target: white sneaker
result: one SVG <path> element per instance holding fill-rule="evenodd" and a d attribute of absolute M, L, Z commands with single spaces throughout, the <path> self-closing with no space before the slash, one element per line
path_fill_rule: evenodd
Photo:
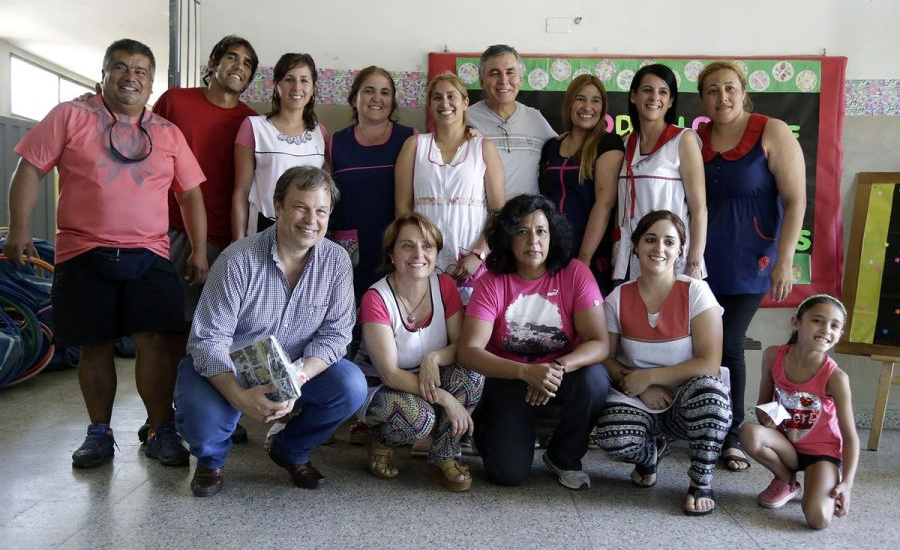
<path fill-rule="evenodd" d="M 563 470 L 553 463 L 546 452 L 544 452 L 542 459 L 546 467 L 552 472 L 557 475 L 559 483 L 565 487 L 574 490 L 584 490 L 589 489 L 591 485 L 589 475 L 582 470 Z"/>

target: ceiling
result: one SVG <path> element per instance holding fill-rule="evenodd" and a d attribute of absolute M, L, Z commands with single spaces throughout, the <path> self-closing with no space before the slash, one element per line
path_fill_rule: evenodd
<path fill-rule="evenodd" d="M 107 45 L 120 38 L 133 38 L 150 46 L 156 56 L 158 92 L 165 88 L 166 81 L 164 77 L 168 63 L 168 0 L 0 0 L 0 38 L 14 46 L 91 81 L 99 81 L 102 58 Z"/>

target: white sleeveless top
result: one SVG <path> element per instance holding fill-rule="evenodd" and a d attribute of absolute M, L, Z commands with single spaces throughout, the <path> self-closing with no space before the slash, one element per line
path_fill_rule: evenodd
<path fill-rule="evenodd" d="M 417 134 L 413 184 L 414 210 L 429 217 L 442 232 L 444 244 L 435 264 L 444 272 L 451 272 L 464 248 L 468 253 L 474 248 L 484 229 L 488 213 L 484 179 L 486 168 L 483 153 L 483 137 L 470 138 L 458 149 L 450 164 L 444 164 L 440 150 L 432 134 Z"/>
<path fill-rule="evenodd" d="M 676 265 L 676 273 L 682 273 L 690 242 L 689 228 L 690 224 L 689 210 L 680 169 L 679 145 L 681 140 L 688 132 L 683 130 L 650 155 L 642 155 L 638 147 L 631 162 L 634 178 L 632 196 L 632 180 L 627 174 L 627 165 L 622 167 L 618 183 L 617 215 L 619 219 L 621 236 L 613 256 L 614 268 L 612 279 L 625 279 L 628 272 L 628 280 L 635 280 L 640 274 L 639 260 L 632 253 L 632 234 L 641 218 L 649 212 L 657 210 L 668 210 L 678 215 L 683 221 L 686 231 L 686 241 L 684 247 L 684 255 Z M 705 275 L 706 271 L 701 259 L 701 272 Z"/>
<path fill-rule="evenodd" d="M 260 213 L 267 218 L 275 219 L 273 197 L 276 181 L 288 168 L 307 165 L 322 168 L 325 162 L 325 139 L 320 125 L 311 131 L 307 130 L 300 136 L 285 136 L 264 116 L 248 117 L 252 126 L 255 143 L 255 167 L 252 185 L 249 197 L 249 206 L 247 236 L 257 233 L 257 220 Z"/>
<path fill-rule="evenodd" d="M 416 371 L 426 354 L 444 348 L 448 345 L 448 339 L 444 305 L 442 300 L 438 275 L 434 272 L 429 278 L 429 286 L 432 309 L 431 321 L 426 325 L 415 329 L 408 328 L 403 322 L 404 317 L 398 300 L 385 277 L 373 284 L 370 288 L 378 292 L 385 305 L 390 317 L 392 329 L 397 348 L 397 361 L 399 369 Z M 371 361 L 364 341 L 357 356 L 357 363 L 366 376 L 378 376 L 374 366 Z"/>
<path fill-rule="evenodd" d="M 428 324 L 417 329 L 409 329 L 403 323 L 403 317 L 398 301 L 385 277 L 373 284 L 370 288 L 376 290 L 384 302 L 388 311 L 397 348 L 398 368 L 415 372 L 426 354 L 448 346 L 448 340 L 444 305 L 442 300 L 438 275 L 434 273 L 428 278 L 432 304 L 432 316 Z M 372 363 L 364 340 L 354 360 L 366 376 L 378 377 L 377 371 Z M 368 387 L 366 399 L 356 414 L 361 421 L 365 422 L 366 412 L 375 394 L 385 384 L 379 384 Z"/>

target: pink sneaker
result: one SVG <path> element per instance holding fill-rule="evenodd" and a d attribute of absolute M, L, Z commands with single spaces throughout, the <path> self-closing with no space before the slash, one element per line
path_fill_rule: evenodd
<path fill-rule="evenodd" d="M 771 509 L 777 509 L 782 507 L 788 502 L 801 494 L 802 489 L 799 483 L 794 479 L 789 483 L 774 478 L 767 488 L 758 495 L 757 500 L 760 506 Z"/>

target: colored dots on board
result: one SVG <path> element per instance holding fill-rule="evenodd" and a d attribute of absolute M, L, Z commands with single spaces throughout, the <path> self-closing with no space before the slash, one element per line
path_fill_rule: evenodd
<path fill-rule="evenodd" d="M 896 309 L 895 308 L 895 313 L 896 315 L 900 315 L 900 308 Z"/>
<path fill-rule="evenodd" d="M 889 330 L 887 329 L 882 329 L 881 333 L 884 335 L 885 335 L 889 334 Z"/>

